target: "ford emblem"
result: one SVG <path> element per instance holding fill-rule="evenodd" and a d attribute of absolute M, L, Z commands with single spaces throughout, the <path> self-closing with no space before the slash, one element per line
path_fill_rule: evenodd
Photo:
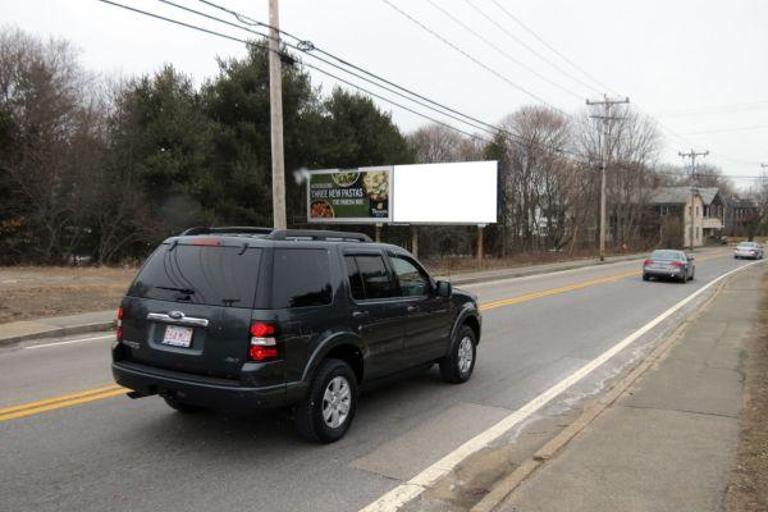
<path fill-rule="evenodd" d="M 172 311 L 168 313 L 168 316 L 173 319 L 178 320 L 182 319 L 185 316 L 183 312 L 179 311 Z"/>

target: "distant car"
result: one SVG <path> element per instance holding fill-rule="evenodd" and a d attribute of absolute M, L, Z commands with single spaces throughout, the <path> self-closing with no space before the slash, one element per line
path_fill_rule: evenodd
<path fill-rule="evenodd" d="M 652 278 L 660 278 L 673 279 L 684 283 L 695 278 L 695 270 L 694 257 L 679 250 L 662 249 L 653 251 L 649 257 L 643 262 L 643 280 L 648 281 Z"/>
<path fill-rule="evenodd" d="M 763 246 L 755 242 L 741 242 L 736 247 L 734 251 L 734 259 L 762 259 L 764 256 L 764 250 Z"/>

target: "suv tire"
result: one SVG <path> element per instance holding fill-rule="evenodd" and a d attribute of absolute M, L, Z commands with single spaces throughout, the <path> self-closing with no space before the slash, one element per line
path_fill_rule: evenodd
<path fill-rule="evenodd" d="M 167 405 L 177 411 L 182 413 L 189 414 L 196 413 L 205 409 L 199 406 L 196 406 L 182 402 L 172 396 L 162 396 Z"/>
<path fill-rule="evenodd" d="M 439 364 L 441 376 L 444 381 L 455 384 L 466 382 L 471 377 L 476 361 L 476 337 L 474 332 L 469 326 L 465 325 L 458 331 L 456 342 L 452 344 L 451 351 L 448 355 L 439 361 Z"/>
<path fill-rule="evenodd" d="M 357 384 L 356 377 L 351 367 L 344 361 L 337 359 L 326 359 L 320 366 L 313 380 L 307 397 L 295 408 L 295 425 L 299 434 L 309 440 L 322 443 L 332 443 L 343 437 L 351 424 L 357 407 Z"/>

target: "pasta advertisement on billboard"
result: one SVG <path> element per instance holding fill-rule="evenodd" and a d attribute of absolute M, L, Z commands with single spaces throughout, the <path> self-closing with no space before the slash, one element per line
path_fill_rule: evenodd
<path fill-rule="evenodd" d="M 352 223 L 376 223 L 392 221 L 391 198 L 392 166 L 315 171 L 309 173 L 308 188 L 308 220 L 312 222 L 335 223 L 343 222 Z"/>

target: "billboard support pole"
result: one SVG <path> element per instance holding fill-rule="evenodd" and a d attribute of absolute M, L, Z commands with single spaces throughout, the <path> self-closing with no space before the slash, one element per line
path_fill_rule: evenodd
<path fill-rule="evenodd" d="M 382 227 L 383 227 L 382 223 L 378 223 L 376 224 L 375 225 L 375 242 L 380 243 L 381 241 L 381 235 Z"/>
<path fill-rule="evenodd" d="M 477 250 L 477 254 L 478 266 L 482 267 L 484 256 L 484 230 L 485 224 L 478 224 Z"/>
<path fill-rule="evenodd" d="M 416 225 L 411 225 L 411 252 L 414 256 L 418 258 L 418 233 Z"/>

